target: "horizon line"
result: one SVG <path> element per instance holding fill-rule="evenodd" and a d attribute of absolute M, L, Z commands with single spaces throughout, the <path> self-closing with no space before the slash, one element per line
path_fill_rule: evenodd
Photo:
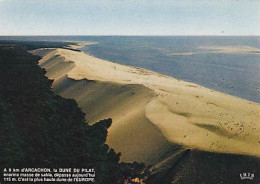
<path fill-rule="evenodd" d="M 94 35 L 88 34 L 90 35 L 85 34 L 73 35 L 74 34 L 70 35 L 71 34 L 65 35 L 66 34 L 62 35 L 57 35 L 53 34 L 47 35 L 36 34 L 34 35 L 0 35 L 0 37 L 31 37 L 35 36 L 35 37 L 39 36 L 37 37 L 44 36 L 42 37 L 47 36 L 45 37 L 50 36 L 127 36 L 125 37 L 130 36 L 128 37 L 133 36 L 138 36 L 142 37 L 141 36 L 145 37 L 145 36 L 149 37 L 147 36 L 157 37 L 161 37 L 166 36 L 164 37 L 171 36 L 224 36 L 222 37 L 229 36 L 260 36 L 260 35 L 211 35 L 213 34 L 206 35 L 208 34 L 202 35 L 191 35 L 193 34 L 187 35 L 189 34 L 185 35 L 135 35 L 119 34 L 106 34 Z"/>

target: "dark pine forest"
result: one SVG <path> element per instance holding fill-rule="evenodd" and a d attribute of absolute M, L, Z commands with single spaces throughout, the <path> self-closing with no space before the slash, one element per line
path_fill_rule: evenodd
<path fill-rule="evenodd" d="M 85 115 L 78 106 L 75 100 L 63 98 L 53 93 L 51 87 L 53 81 L 49 80 L 45 75 L 46 71 L 38 66 L 38 61 L 42 58 L 32 55 L 27 51 L 39 48 L 48 48 L 66 47 L 69 43 L 47 42 L 34 42 L 0 41 L 0 173 L 0 183 L 3 184 L 3 168 L 90 168 L 94 167 L 96 171 L 96 184 L 125 184 L 136 183 L 132 179 L 137 178 L 137 183 L 158 184 L 166 184 L 170 183 L 179 184 L 224 184 L 259 183 L 260 169 L 260 161 L 257 157 L 241 155 L 216 153 L 187 148 L 183 148 L 185 151 L 180 154 L 166 158 L 166 161 L 162 166 L 154 170 L 141 163 L 120 163 L 120 153 L 117 153 L 106 144 L 107 132 L 112 123 L 111 119 L 102 120 L 90 126 L 85 119 Z M 240 180 L 240 174 L 245 172 L 252 173 L 255 175 L 253 180 Z M 144 178 L 143 182 L 139 182 L 140 178 Z M 175 155 L 174 151 L 171 155 Z M 25 182 L 19 182 L 21 184 Z"/>

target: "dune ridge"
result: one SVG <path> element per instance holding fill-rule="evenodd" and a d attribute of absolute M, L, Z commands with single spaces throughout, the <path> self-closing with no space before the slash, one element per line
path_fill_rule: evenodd
<path fill-rule="evenodd" d="M 91 124 L 97 120 L 109 117 L 113 118 L 113 124 L 109 131 L 107 143 L 117 151 L 122 153 L 122 161 L 141 161 L 147 163 L 156 163 L 171 152 L 177 151 L 181 145 L 185 147 L 215 152 L 241 154 L 260 157 L 260 139 L 259 135 L 260 105 L 256 103 L 228 95 L 191 83 L 180 80 L 147 70 L 141 68 L 126 66 L 96 58 L 87 54 L 66 49 L 38 49 L 31 53 L 43 56 L 42 60 L 39 61 L 39 65 L 47 70 L 47 76 L 54 80 L 53 87 L 54 91 L 64 97 L 75 98 L 79 105 L 87 115 L 87 119 Z"/>

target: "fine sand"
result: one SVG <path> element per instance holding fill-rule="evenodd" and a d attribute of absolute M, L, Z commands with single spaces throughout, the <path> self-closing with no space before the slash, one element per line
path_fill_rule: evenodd
<path fill-rule="evenodd" d="M 50 79 L 54 79 L 53 87 L 54 91 L 64 97 L 75 99 L 86 114 L 86 119 L 91 123 L 110 117 L 113 119 L 113 124 L 109 130 L 107 143 L 118 152 L 122 153 L 121 161 L 141 161 L 147 163 L 155 163 L 177 148 L 179 144 L 185 147 L 215 152 L 251 155 L 260 157 L 260 105 L 256 103 L 228 95 L 191 83 L 180 80 L 140 68 L 122 65 L 100 59 L 87 54 L 66 49 L 39 49 L 31 52 L 44 57 L 39 61 L 39 65 L 47 70 L 47 75 Z"/>
<path fill-rule="evenodd" d="M 68 45 L 68 48 L 75 49 L 79 49 L 84 47 L 85 46 L 98 44 L 98 42 L 86 41 L 77 41 L 77 44 Z"/>

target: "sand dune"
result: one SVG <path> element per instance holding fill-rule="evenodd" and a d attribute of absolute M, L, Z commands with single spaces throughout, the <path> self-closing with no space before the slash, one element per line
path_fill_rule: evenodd
<path fill-rule="evenodd" d="M 94 57 L 83 53 L 65 49 L 39 49 L 32 52 L 35 54 L 43 56 L 39 63 L 41 67 L 46 68 L 48 78 L 54 79 L 53 88 L 55 92 L 63 96 L 76 99 L 80 106 L 87 115 L 86 119 L 91 123 L 109 117 L 113 118 L 113 123 L 109 131 L 107 143 L 117 151 L 122 153 L 122 161 L 142 161 L 146 163 L 155 163 L 161 160 L 166 155 L 178 150 L 178 145 L 182 145 L 186 147 L 215 152 L 243 154 L 248 155 L 260 156 L 260 139 L 259 135 L 260 129 L 260 105 L 256 103 L 245 100 L 208 89 L 195 84 L 179 80 L 144 69 L 122 65 L 100 59 Z"/>

